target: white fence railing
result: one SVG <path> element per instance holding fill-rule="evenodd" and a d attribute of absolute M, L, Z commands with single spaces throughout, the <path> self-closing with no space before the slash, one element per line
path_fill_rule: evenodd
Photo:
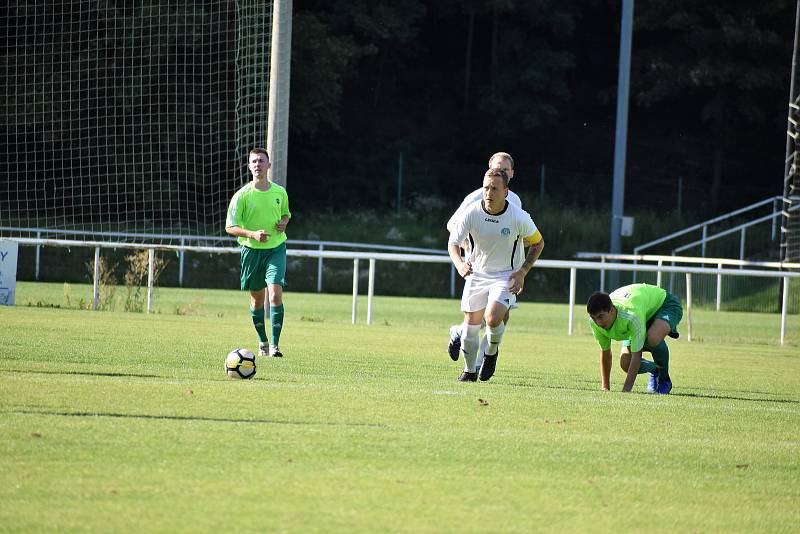
<path fill-rule="evenodd" d="M 800 278 L 800 273 L 780 271 L 691 267 L 687 266 L 641 265 L 614 263 L 575 261 L 543 260 L 536 261 L 536 269 L 546 268 L 570 270 L 569 296 L 568 335 L 573 334 L 577 270 L 609 270 L 677 273 L 686 276 L 686 291 L 685 316 L 687 327 L 687 338 L 690 342 L 693 336 L 691 278 L 693 274 L 725 276 L 745 276 L 783 279 L 780 319 L 780 345 L 785 343 L 789 298 L 789 283 L 792 278 Z M 289 249 L 287 255 L 297 257 L 343 259 L 353 259 L 353 277 L 352 324 L 357 323 L 360 260 L 366 260 L 368 264 L 367 314 L 366 323 L 372 324 L 375 270 L 377 261 L 437 263 L 450 263 L 449 257 L 434 255 L 367 252 L 299 250 Z M 99 296 L 99 261 L 101 248 L 114 248 L 145 249 L 149 251 L 147 311 L 152 312 L 154 257 L 155 250 L 202 252 L 207 253 L 239 253 L 239 247 L 182 247 L 174 245 L 153 245 L 147 246 L 140 244 L 61 240 L 47 240 L 27 238 L 10 238 L 22 245 L 35 245 L 69 247 L 87 247 L 95 249 L 93 309 L 97 308 Z"/>
<path fill-rule="evenodd" d="M 184 284 L 185 262 L 185 251 L 194 251 L 192 243 L 215 243 L 228 243 L 232 246 L 236 246 L 236 238 L 229 236 L 205 236 L 162 233 L 164 234 L 101 231 L 91 232 L 82 230 L 52 229 L 29 227 L 0 227 L 0 238 L 5 238 L 1 235 L 28 234 L 38 240 L 58 240 L 60 236 L 84 237 L 79 241 L 96 242 L 98 237 L 111 238 L 119 238 L 120 242 L 131 244 L 142 243 L 152 243 L 158 239 L 177 243 L 178 264 L 178 284 L 181 288 Z M 409 253 L 440 254 L 446 257 L 449 253 L 445 250 L 389 245 L 330 241 L 287 239 L 287 246 L 315 247 L 320 252 L 332 249 L 360 249 Z M 41 244 L 36 244 L 35 249 L 34 277 L 37 282 L 40 278 L 41 254 Z M 319 256 L 317 263 L 317 292 L 321 294 L 323 287 L 323 257 Z M 455 269 L 451 267 L 450 280 L 450 296 L 455 294 Z M 145 248 L 151 245 L 141 244 L 137 248 Z M 18 241 L 21 237 L 8 237 Z"/>
<path fill-rule="evenodd" d="M 740 270 L 749 267 L 760 269 L 793 270 L 800 270 L 800 263 L 780 262 L 763 262 L 722 258 L 704 258 L 683 256 L 659 255 L 615 254 L 599 252 L 579 252 L 574 256 L 579 259 L 599 259 L 602 264 L 610 261 L 629 261 L 636 265 L 642 265 L 638 262 L 650 263 L 660 267 L 666 264 L 673 266 L 682 264 L 703 265 L 715 265 L 720 272 L 725 266 L 736 267 Z M 722 300 L 722 274 L 716 274 L 716 292 L 715 299 L 716 311 L 720 311 Z M 605 269 L 600 269 L 600 291 L 605 291 Z M 662 270 L 658 270 L 656 276 L 656 285 L 662 286 Z M 637 270 L 633 270 L 633 280 L 635 283 Z"/>

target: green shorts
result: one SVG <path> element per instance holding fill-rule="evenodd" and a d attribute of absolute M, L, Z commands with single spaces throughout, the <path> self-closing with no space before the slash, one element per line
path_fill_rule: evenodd
<path fill-rule="evenodd" d="M 649 329 L 655 319 L 660 319 L 665 321 L 670 325 L 671 330 L 668 336 L 676 339 L 680 336 L 677 330 L 677 326 L 681 319 L 683 313 L 680 301 L 671 293 L 667 292 L 665 300 L 655 314 L 649 318 L 646 323 L 646 331 Z M 625 340 L 621 342 L 623 347 L 630 347 L 632 340 Z M 644 350 L 649 350 L 646 340 Z"/>
<path fill-rule="evenodd" d="M 240 259 L 241 271 L 240 284 L 241 290 L 259 291 L 271 284 L 286 287 L 285 275 L 287 259 L 285 242 L 277 247 L 268 249 L 258 249 L 242 246 Z"/>
<path fill-rule="evenodd" d="M 676 338 L 678 337 L 677 326 L 682 318 L 683 312 L 680 301 L 673 295 L 667 291 L 666 297 L 660 308 L 656 312 L 653 316 L 648 319 L 646 326 L 649 330 L 649 328 L 655 319 L 660 319 L 665 321 L 670 325 L 671 329 L 669 336 Z"/>

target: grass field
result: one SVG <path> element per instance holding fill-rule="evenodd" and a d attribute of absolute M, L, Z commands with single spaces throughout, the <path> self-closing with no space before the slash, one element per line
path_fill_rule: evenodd
<path fill-rule="evenodd" d="M 779 316 L 762 314 L 694 312 L 694 342 L 671 341 L 673 393 L 665 397 L 645 394 L 643 376 L 632 394 L 621 394 L 622 370 L 612 371 L 613 392 L 599 392 L 598 351 L 578 306 L 575 335 L 567 337 L 567 306 L 524 303 L 513 313 L 494 378 L 488 383 L 457 383 L 459 368 L 445 354 L 447 326 L 459 318 L 457 300 L 377 297 L 372 326 L 363 325 L 367 301 L 360 300 L 362 324 L 351 325 L 349 296 L 287 293 L 282 359 L 261 359 L 253 381 L 228 380 L 221 367 L 226 352 L 237 347 L 256 348 L 243 294 L 232 291 L 158 289 L 155 315 L 62 309 L 62 285 L 20 283 L 15 308 L 0 308 L 0 530 L 28 531 L 489 532 L 573 531 L 796 532 L 800 513 L 800 316 L 790 316 L 786 346 L 778 345 Z M 72 286 L 72 298 L 90 298 L 89 286 Z"/>

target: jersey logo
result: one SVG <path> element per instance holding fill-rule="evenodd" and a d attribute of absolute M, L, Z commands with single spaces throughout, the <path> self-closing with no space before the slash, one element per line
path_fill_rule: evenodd
<path fill-rule="evenodd" d="M 501 230 L 501 234 L 505 237 L 507 237 L 509 236 L 511 232 L 509 228 L 504 228 Z"/>
<path fill-rule="evenodd" d="M 660 318 L 668 322 L 669 322 L 669 315 L 666 315 L 666 314 L 660 317 Z"/>
<path fill-rule="evenodd" d="M 499 220 L 494 219 L 486 217 L 485 220 L 486 222 L 499 223 Z"/>
<path fill-rule="evenodd" d="M 276 204 L 279 205 L 280 205 L 281 202 L 280 198 L 276 198 L 275 201 L 276 199 Z"/>

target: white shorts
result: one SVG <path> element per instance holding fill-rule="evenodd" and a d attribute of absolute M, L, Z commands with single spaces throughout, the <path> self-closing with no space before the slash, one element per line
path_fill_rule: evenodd
<path fill-rule="evenodd" d="M 474 273 L 466 278 L 461 301 L 461 311 L 466 312 L 475 312 L 486 308 L 490 302 L 497 302 L 507 308 L 516 308 L 516 296 L 509 291 L 509 279 L 510 273 L 497 276 L 482 275 Z"/>

